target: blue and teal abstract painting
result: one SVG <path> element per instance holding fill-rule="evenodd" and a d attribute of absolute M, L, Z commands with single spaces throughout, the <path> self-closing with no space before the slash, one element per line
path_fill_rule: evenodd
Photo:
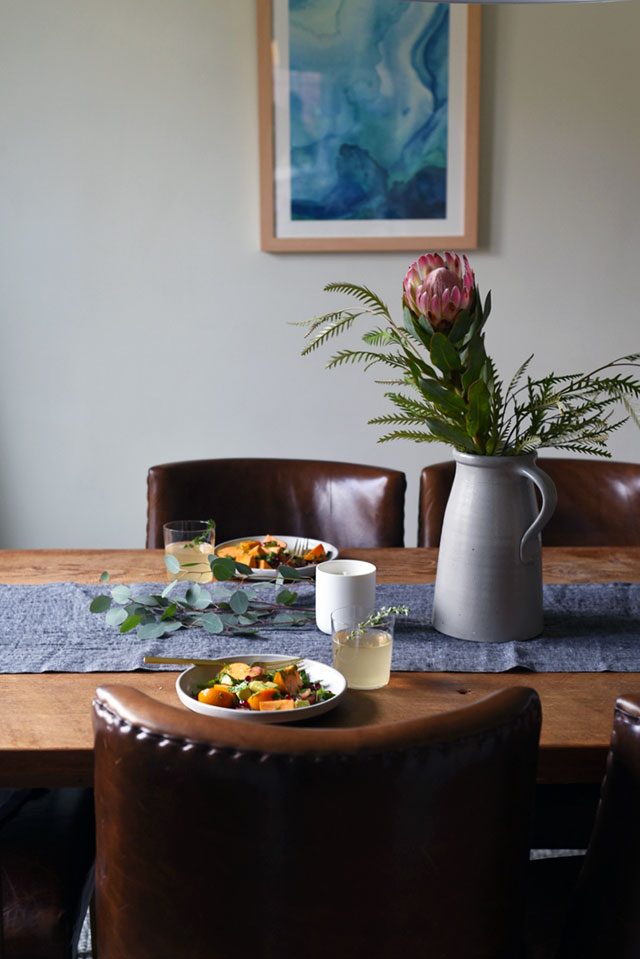
<path fill-rule="evenodd" d="M 448 77 L 449 73 L 449 5 L 382 0 L 289 0 L 289 32 L 291 220 L 441 219 L 447 216 Z"/>

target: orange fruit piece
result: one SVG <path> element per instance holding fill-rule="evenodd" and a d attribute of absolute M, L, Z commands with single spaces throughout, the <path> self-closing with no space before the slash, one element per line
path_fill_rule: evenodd
<path fill-rule="evenodd" d="M 281 699 L 277 700 L 265 701 L 260 702 L 259 707 L 260 711 L 279 711 L 290 710 L 295 708 L 294 700 L 290 699 Z"/>
<path fill-rule="evenodd" d="M 279 693 L 277 689 L 268 688 L 259 692 L 255 693 L 247 700 L 250 708 L 253 710 L 259 710 L 261 707 L 261 703 L 273 700 L 275 697 L 279 697 Z"/>
<path fill-rule="evenodd" d="M 238 701 L 237 696 L 226 687 L 222 685 L 217 684 L 212 687 L 208 687 L 202 690 L 198 694 L 198 701 L 209 705 L 218 706 L 224 708 L 234 708 Z"/>

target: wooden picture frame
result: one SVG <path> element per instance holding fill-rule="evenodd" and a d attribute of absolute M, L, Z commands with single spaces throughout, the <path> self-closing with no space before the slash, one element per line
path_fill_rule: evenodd
<path fill-rule="evenodd" d="M 432 248 L 471 249 L 477 246 L 480 50 L 480 9 L 479 5 L 404 3 L 382 23 L 371 0 L 312 0 L 291 12 L 288 0 L 257 0 L 261 222 L 261 249 L 274 252 L 424 251 Z M 326 30 L 327 18 L 335 17 L 332 27 L 345 22 L 345 1 L 352 5 L 353 38 L 358 37 L 359 54 L 354 53 L 348 30 Z M 382 41 L 366 45 L 367 33 L 388 30 Z M 337 37 L 337 50 L 331 50 L 332 37 Z M 313 32 L 314 16 L 318 32 L 314 41 Z M 291 104 L 296 108 L 292 127 Z M 330 125 L 342 123 L 337 133 Z M 312 17 L 305 25 L 299 17 Z M 290 70 L 291 56 L 297 66 Z"/>

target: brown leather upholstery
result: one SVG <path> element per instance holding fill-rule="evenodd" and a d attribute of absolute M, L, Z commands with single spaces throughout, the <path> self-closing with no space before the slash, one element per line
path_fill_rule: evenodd
<path fill-rule="evenodd" d="M 4 817 L 0 826 L 0 956 L 4 959 L 73 959 L 82 925 L 93 887 L 94 838 L 93 796 L 90 789 L 31 790 L 29 796 Z"/>
<path fill-rule="evenodd" d="M 597 818 L 578 885 L 576 900 L 570 915 L 565 942 L 558 954 L 558 959 L 594 959 L 604 957 L 615 959 L 636 959 L 640 954 L 640 772 L 640 695 L 620 697 L 616 703 L 611 743 Z"/>
<path fill-rule="evenodd" d="M 112 685 L 98 690 L 94 705 L 97 844 L 96 895 L 99 959 L 165 959 L 182 955 L 195 959 L 217 959 L 240 954 L 272 959 L 294 954 L 319 959 L 330 954 L 351 959 L 393 959 L 404 956 L 444 956 L 448 959 L 516 959 L 520 952 L 529 831 L 540 720 L 539 700 L 535 691 L 516 687 L 454 712 L 407 722 L 351 728 L 268 726 L 199 716 L 158 702 L 131 688 Z"/>
<path fill-rule="evenodd" d="M 163 524 L 172 520 L 214 518 L 217 524 L 216 539 L 218 543 L 241 536 L 274 533 L 321 539 L 340 547 L 383 547 L 404 545 L 404 500 L 406 481 L 404 472 L 354 464 L 307 460 L 267 459 L 214 459 L 182 462 L 153 466 L 148 474 L 147 548 L 163 547 Z"/>
<path fill-rule="evenodd" d="M 542 534 L 543 545 L 551 546 L 640 546 L 640 464 L 581 459 L 540 458 L 537 463 L 554 480 L 558 493 L 558 503 L 554 515 Z M 419 499 L 418 546 L 439 546 L 445 509 L 455 474 L 455 462 L 449 461 L 424 468 L 421 474 Z"/>

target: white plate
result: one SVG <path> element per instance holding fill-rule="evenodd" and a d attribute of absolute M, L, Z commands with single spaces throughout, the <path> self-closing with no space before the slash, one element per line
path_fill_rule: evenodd
<path fill-rule="evenodd" d="M 293 548 L 302 542 L 311 550 L 320 543 L 324 548 L 327 560 L 332 560 L 337 558 L 339 554 L 338 548 L 329 543 L 306 537 L 300 537 L 277 534 L 269 534 L 273 539 L 277 539 L 285 543 L 287 547 Z M 219 550 L 231 546 L 237 546 L 243 542 L 253 540 L 263 542 L 267 534 L 259 535 L 245 536 L 230 540 L 216 545 L 214 551 L 215 555 L 219 556 Z M 254 569 L 248 580 L 272 580 L 276 578 L 277 570 L 273 569 Z M 316 563 L 301 567 L 297 567 L 297 571 L 304 577 L 315 576 L 315 571 L 318 564 Z"/>
<path fill-rule="evenodd" d="M 301 665 L 307 672 L 311 682 L 319 682 L 335 694 L 332 698 L 310 706 L 287 711 L 251 711 L 243 709 L 231 709 L 205 704 L 193 697 L 192 692 L 206 685 L 218 671 L 217 667 L 192 666 L 180 674 L 176 681 L 176 690 L 179 698 L 186 707 L 203 715 L 249 722 L 268 723 L 293 722 L 316 717 L 338 705 L 347 690 L 346 678 L 335 669 L 316 661 L 303 659 Z M 250 665 L 254 662 L 266 663 L 291 658 L 284 655 L 265 654 L 259 656 L 255 653 L 246 655 L 240 654 L 229 655 L 229 662 L 245 662 Z"/>

